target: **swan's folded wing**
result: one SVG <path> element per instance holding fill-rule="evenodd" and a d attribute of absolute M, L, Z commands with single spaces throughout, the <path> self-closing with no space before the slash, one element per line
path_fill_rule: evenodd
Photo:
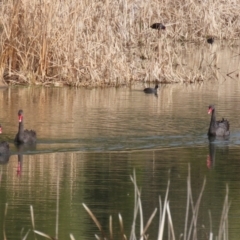
<path fill-rule="evenodd" d="M 217 121 L 218 127 L 225 129 L 227 131 L 229 131 L 230 127 L 230 125 L 228 121 L 227 120 L 227 119 L 222 118 L 222 120 L 221 121 Z"/>
<path fill-rule="evenodd" d="M 32 130 L 26 130 L 28 129 L 24 130 L 24 135 L 23 140 L 24 138 L 23 142 L 26 143 L 33 144 L 31 143 L 36 143 L 36 132 Z"/>

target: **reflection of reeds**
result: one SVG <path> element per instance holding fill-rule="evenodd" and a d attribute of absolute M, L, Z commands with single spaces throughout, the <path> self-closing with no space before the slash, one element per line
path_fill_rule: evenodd
<path fill-rule="evenodd" d="M 159 6 L 158 1 L 144 2 L 137 0 L 124 1 L 124 0 L 110 2 L 89 0 L 85 1 L 70 1 L 44 1 L 4 1 L 1 5 L 0 28 L 1 37 L 0 74 L 1 78 L 10 83 L 45 84 L 43 85 L 53 84 L 57 86 L 64 84 L 77 86 L 96 85 L 115 85 L 129 84 L 133 81 L 141 80 L 174 82 L 201 81 L 215 76 L 210 68 L 205 71 L 200 71 L 187 69 L 181 59 L 185 42 L 201 42 L 207 45 L 207 38 L 224 39 L 233 39 L 238 37 L 238 15 L 239 3 L 232 4 L 225 1 L 175 1 L 163 0 Z M 160 21 L 166 26 L 166 30 L 157 31 L 149 27 L 156 21 Z M 195 46 L 193 51 L 199 47 Z"/>
<path fill-rule="evenodd" d="M 188 240 L 190 239 L 195 240 L 199 239 L 197 234 L 199 229 L 197 226 L 198 216 L 200 204 L 204 189 L 206 181 L 204 179 L 203 185 L 196 203 L 193 202 L 193 199 L 191 186 L 190 169 L 189 170 L 189 174 L 187 180 L 187 200 L 185 222 L 184 232 L 180 238 L 184 240 Z M 144 220 L 140 192 L 137 186 L 135 172 L 131 178 L 134 185 L 135 193 L 134 214 L 131 232 L 129 239 L 131 240 L 142 239 L 140 240 L 148 239 L 147 231 L 157 211 L 157 209 L 154 210 L 146 225 L 144 227 Z M 178 239 L 175 235 L 173 222 L 171 214 L 168 196 L 170 184 L 169 180 L 163 204 L 160 197 L 159 200 L 159 209 L 160 213 L 159 215 L 158 240 L 167 239 L 172 240 Z M 219 229 L 218 236 L 214 238 L 215 239 L 221 239 L 228 240 L 228 214 L 230 206 L 228 202 L 228 188 L 227 188 Z M 83 203 L 83 206 L 90 216 L 98 228 L 101 233 L 102 237 L 95 235 L 97 239 L 113 239 L 112 219 L 110 215 L 109 223 L 109 238 L 107 236 L 98 220 L 88 207 Z M 124 234 L 123 221 L 121 216 L 119 213 L 120 230 L 122 239 L 127 239 L 125 232 Z M 140 224 L 140 235 L 137 237 L 135 226 L 136 226 L 137 216 L 139 216 Z M 213 236 L 213 233 L 211 227 L 208 233 L 204 228 L 206 239 L 213 239 Z M 168 237 L 166 239 L 164 236 L 164 231 L 167 226 L 168 231 L 167 233 Z"/>
<path fill-rule="evenodd" d="M 8 239 L 6 238 L 5 225 L 5 221 L 7 213 L 8 205 L 6 202 L 5 207 L 4 217 L 3 226 L 3 234 L 4 240 Z"/>
<path fill-rule="evenodd" d="M 189 174 L 187 180 L 187 200 L 185 222 L 184 233 L 180 235 L 180 239 L 187 240 L 197 240 L 198 238 L 197 232 L 199 230 L 197 226 L 198 215 L 200 204 L 206 182 L 204 179 L 203 185 L 196 203 L 193 202 L 191 186 L 190 169 L 189 167 Z M 143 240 L 148 239 L 147 231 L 153 220 L 157 212 L 157 208 L 156 207 L 144 227 L 144 220 L 142 208 L 141 195 L 140 191 L 138 187 L 135 173 L 130 177 L 134 185 L 134 199 L 133 222 L 129 239 L 134 240 L 138 239 Z M 173 240 L 178 239 L 175 235 L 174 226 L 171 214 L 168 196 L 170 185 L 170 181 L 168 181 L 164 202 L 162 203 L 161 196 L 159 199 L 159 213 L 158 240 L 166 239 Z M 210 214 L 210 229 L 208 233 L 204 228 L 206 239 L 210 240 L 214 239 L 219 240 L 228 240 L 228 214 L 230 206 L 228 199 L 228 186 L 227 188 L 222 213 L 221 219 L 219 227 L 218 236 L 214 238 L 211 225 L 212 220 Z M 53 237 L 40 231 L 36 230 L 35 225 L 33 208 L 31 205 L 30 208 L 31 218 L 34 235 L 34 239 L 37 239 L 35 234 L 42 236 L 48 239 L 55 240 L 59 239 L 58 238 L 59 196 L 59 190 L 57 190 L 56 208 L 56 228 L 55 237 Z M 83 206 L 90 216 L 98 228 L 102 236 L 95 235 L 96 239 L 114 239 L 112 217 L 109 218 L 109 237 L 104 231 L 100 223 L 90 209 L 83 202 Z M 119 213 L 119 219 L 121 238 L 123 240 L 128 239 L 125 233 L 122 216 Z M 5 222 L 7 215 L 8 204 L 6 202 L 3 225 L 3 239 L 7 240 L 5 228 Z M 140 233 L 137 237 L 136 231 L 137 219 L 138 215 L 140 222 Z M 30 231 L 29 229 L 22 239 L 23 240 L 27 240 Z M 167 226 L 167 239 L 164 235 L 164 231 Z M 75 240 L 74 236 L 70 233 L 70 240 Z M 58 186 L 59 184 L 59 178 L 58 180 Z"/>
<path fill-rule="evenodd" d="M 59 219 L 59 171 L 57 171 L 57 190 L 56 197 L 57 195 L 56 202 L 56 224 L 55 233 L 55 237 L 51 237 L 51 236 L 39 231 L 35 230 L 35 226 L 34 222 L 33 211 L 32 206 L 30 207 L 31 211 L 32 224 L 33 228 L 33 232 L 41 236 L 43 236 L 49 239 L 53 240 L 58 239 L 58 235 Z M 73 240 L 74 239 L 72 235 L 70 233 L 70 236 L 71 240 Z"/>
<path fill-rule="evenodd" d="M 5 228 L 5 222 L 7 214 L 8 204 L 7 202 L 5 205 L 4 219 L 3 222 L 3 239 L 6 240 L 7 240 L 7 238 Z M 24 237 L 20 238 L 23 240 L 26 240 L 28 236 L 28 235 L 30 232 L 30 230 L 28 230 L 26 234 L 25 233 Z"/>

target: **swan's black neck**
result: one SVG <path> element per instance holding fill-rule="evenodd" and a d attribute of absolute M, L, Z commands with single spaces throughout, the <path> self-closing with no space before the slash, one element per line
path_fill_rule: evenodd
<path fill-rule="evenodd" d="M 208 134 L 210 136 L 212 136 L 216 134 L 215 131 L 216 133 L 216 122 L 215 109 L 212 109 L 211 118 L 209 129 Z"/>
<path fill-rule="evenodd" d="M 23 133 L 24 131 L 23 117 L 19 123 L 18 133 L 19 131 L 19 133 Z"/>
<path fill-rule="evenodd" d="M 211 121 L 210 125 L 215 125 L 216 122 L 215 109 L 212 109 Z"/>

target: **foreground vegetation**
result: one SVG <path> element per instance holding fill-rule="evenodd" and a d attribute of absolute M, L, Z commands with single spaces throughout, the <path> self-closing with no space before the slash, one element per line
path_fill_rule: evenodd
<path fill-rule="evenodd" d="M 203 239 L 198 236 L 201 229 L 204 231 L 204 239 L 213 240 L 211 239 L 220 240 L 228 240 L 228 215 L 230 206 L 228 198 L 228 187 L 227 189 L 222 212 L 218 233 L 214 234 L 212 230 L 212 224 L 211 213 L 209 213 L 210 226 L 206 228 L 203 226 L 199 228 L 198 219 L 198 214 L 200 210 L 201 199 L 202 197 L 206 181 L 204 179 L 203 185 L 196 202 L 194 204 L 192 193 L 191 184 L 190 167 L 187 182 L 187 192 L 186 211 L 185 216 L 181 216 L 184 223 L 184 229 L 180 236 L 176 236 L 174 229 L 174 219 L 172 219 L 170 205 L 168 197 L 170 185 L 170 180 L 168 183 L 164 201 L 159 196 L 159 211 L 156 207 L 148 220 L 149 221 L 144 221 L 143 210 L 141 199 L 141 194 L 137 184 L 135 173 L 131 177 L 134 187 L 134 198 L 133 219 L 130 236 L 128 238 L 124 230 L 124 221 L 119 213 L 120 239 L 139 240 L 154 239 L 148 232 L 149 227 L 155 218 L 156 213 L 159 212 L 158 229 L 158 233 L 157 240 L 167 239 L 169 240 L 182 239 L 186 240 L 190 239 L 192 240 Z M 33 206 L 30 206 L 31 219 L 32 225 L 32 230 L 34 234 L 34 239 L 38 235 L 42 236 L 48 239 L 58 239 L 59 221 L 59 179 L 58 181 L 57 188 L 56 211 L 56 224 L 55 235 L 54 237 L 42 232 L 38 231 L 35 225 Z M 95 234 L 96 239 L 118 239 L 113 231 L 113 227 L 112 217 L 109 218 L 109 233 L 105 233 L 100 223 L 90 209 L 83 202 L 83 206 L 90 216 L 100 231 L 101 237 Z M 7 214 L 8 205 L 6 204 L 4 221 L 3 224 L 3 234 L 4 240 L 7 240 L 6 232 L 5 230 L 6 226 L 5 221 Z M 27 240 L 31 231 L 30 229 L 20 238 L 23 240 Z M 70 234 L 70 239 L 75 240 L 74 234 Z"/>
<path fill-rule="evenodd" d="M 202 45 L 207 46 L 206 38 L 211 37 L 220 40 L 231 40 L 239 38 L 239 29 L 240 19 L 238 9 L 240 9 L 240 1 L 211 1 L 185 0 L 141 1 L 137 0 L 103 1 L 88 0 L 82 1 L 51 1 L 25 0 L 23 1 L 2 1 L 0 7 L 0 45 L 1 49 L 0 60 L 0 71 L 1 79 L 8 84 L 29 84 L 87 86 L 116 86 L 130 84 L 136 81 L 181 82 L 203 81 L 213 77 L 213 70 L 208 68 L 203 70 L 201 66 L 202 61 L 200 57 L 197 68 L 187 69 L 182 62 L 182 56 L 185 49 L 183 43 L 188 42 L 193 42 L 197 44 L 193 49 Z M 166 26 L 165 30 L 155 30 L 148 27 L 155 22 L 161 22 Z"/>
<path fill-rule="evenodd" d="M 159 199 L 159 209 L 158 234 L 157 239 L 160 240 L 166 239 L 170 240 L 181 239 L 187 240 L 188 239 L 194 240 L 201 239 L 199 236 L 199 230 L 205 230 L 204 231 L 204 239 L 213 240 L 211 239 L 222 240 L 228 240 L 228 214 L 230 205 L 228 201 L 228 188 L 225 198 L 218 233 L 214 235 L 211 228 L 212 221 L 210 213 L 210 226 L 208 231 L 203 225 L 201 229 L 199 229 L 198 222 L 198 215 L 200 207 L 201 200 L 206 182 L 205 179 L 202 188 L 196 203 L 194 203 L 192 193 L 191 185 L 190 168 L 189 173 L 187 181 L 187 198 L 185 220 L 183 215 L 182 221 L 185 223 L 184 229 L 180 236 L 176 236 L 174 229 L 174 219 L 172 219 L 169 201 L 168 198 L 170 183 L 169 181 L 168 184 L 164 201 L 162 203 L 161 196 Z M 123 220 L 119 213 L 119 221 L 120 227 L 121 239 L 137 240 L 138 239 L 143 240 L 152 239 L 152 235 L 148 233 L 148 229 L 152 222 L 157 212 L 157 208 L 155 208 L 152 214 L 146 223 L 144 220 L 141 199 L 141 194 L 139 189 L 137 185 L 135 173 L 131 179 L 134 185 L 135 191 L 135 196 L 134 215 L 131 231 L 129 239 L 125 234 Z M 106 234 L 103 230 L 103 228 L 89 208 L 84 204 L 82 204 L 91 217 L 100 231 L 102 236 L 95 235 L 96 239 L 115 239 L 112 228 L 112 219 L 110 215 L 109 222 L 109 234 Z M 139 236 L 136 232 L 137 227 L 135 226 L 140 226 L 140 233 Z M 136 222 L 139 218 L 139 223 Z"/>

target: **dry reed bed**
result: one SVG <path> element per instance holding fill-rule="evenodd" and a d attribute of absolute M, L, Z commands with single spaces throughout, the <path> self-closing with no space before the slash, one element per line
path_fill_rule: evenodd
<path fill-rule="evenodd" d="M 184 49 L 182 42 L 191 41 L 206 45 L 206 36 L 212 36 L 218 39 L 235 39 L 239 37 L 239 31 L 240 19 L 238 11 L 240 5 L 240 1 L 220 1 L 212 0 L 208 1 L 186 0 L 182 1 L 178 0 L 146 1 L 135 0 L 105 1 L 86 0 L 80 1 L 50 1 L 46 0 L 38 1 L 22 0 L 24 1 L 2 1 L 0 7 L 0 45 L 1 49 L 0 66 L 1 79 L 10 84 L 46 84 L 80 86 L 98 86 L 107 85 L 116 86 L 130 83 L 137 81 L 184 82 L 204 81 L 215 76 L 211 69 L 201 70 L 201 58 L 195 69 L 187 69 L 181 63 L 182 53 Z M 166 31 L 159 31 L 148 28 L 153 22 L 163 22 L 166 26 Z"/>

